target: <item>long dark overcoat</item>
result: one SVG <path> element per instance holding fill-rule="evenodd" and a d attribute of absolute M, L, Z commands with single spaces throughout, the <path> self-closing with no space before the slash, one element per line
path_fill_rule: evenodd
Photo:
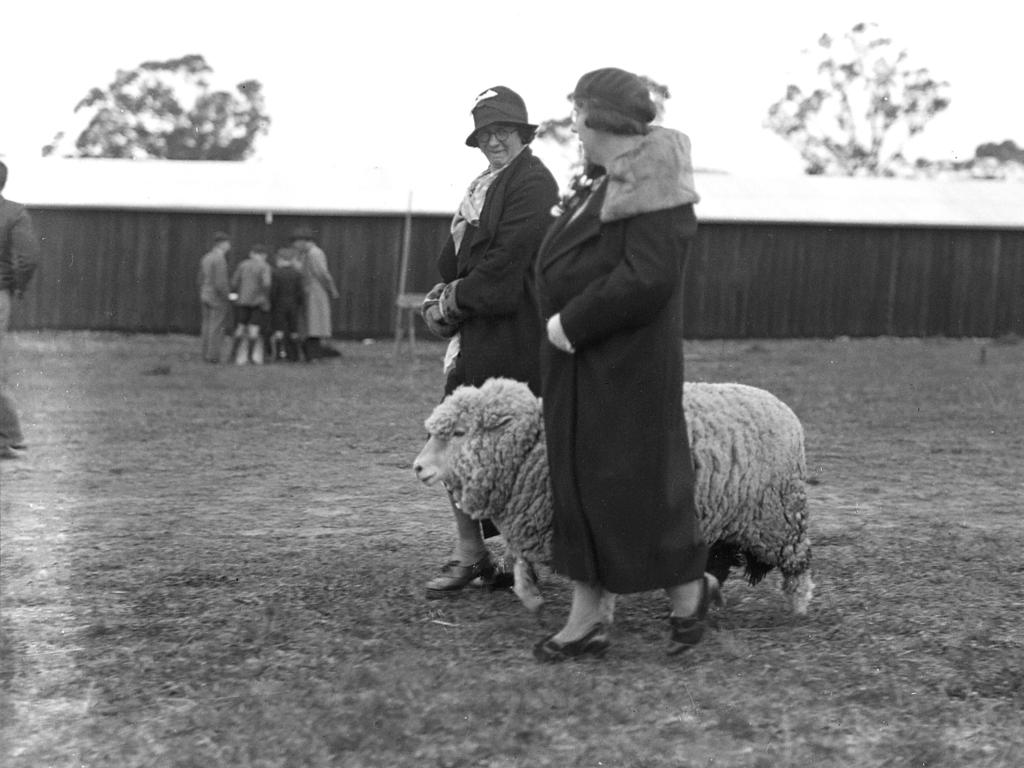
<path fill-rule="evenodd" d="M 461 358 L 459 382 L 478 386 L 491 377 L 508 377 L 527 383 L 535 393 L 539 392 L 540 377 L 538 356 L 542 330 L 538 313 L 533 268 L 540 242 L 552 220 L 550 212 L 558 197 L 557 184 L 549 169 L 525 147 L 488 188 L 478 226 L 468 226 L 457 254 L 453 239 L 449 237 L 438 258 L 439 273 L 446 283 L 460 278 L 456 293 L 458 306 L 468 314 L 460 327 Z"/>
<path fill-rule="evenodd" d="M 599 584 L 618 594 L 672 586 L 701 577 L 707 556 L 694 503 L 694 477 L 681 402 L 683 375 L 681 305 L 682 274 L 689 241 L 697 229 L 692 203 L 602 224 L 598 217 L 605 189 L 595 190 L 575 219 L 565 213 L 552 227 L 538 255 L 537 280 L 542 318 L 559 312 L 566 335 L 576 348 L 571 355 L 545 341 L 541 349 L 543 410 L 554 503 L 554 568 L 571 579 Z"/>

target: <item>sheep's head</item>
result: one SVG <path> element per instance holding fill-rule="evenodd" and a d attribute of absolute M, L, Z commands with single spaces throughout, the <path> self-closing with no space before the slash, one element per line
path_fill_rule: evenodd
<path fill-rule="evenodd" d="M 429 439 L 413 464 L 418 478 L 428 486 L 442 481 L 465 513 L 476 519 L 492 517 L 503 509 L 520 464 L 541 437 L 542 425 L 540 402 L 523 383 L 508 379 L 490 379 L 479 388 L 467 386 L 460 387 L 436 407 L 425 423 Z"/>

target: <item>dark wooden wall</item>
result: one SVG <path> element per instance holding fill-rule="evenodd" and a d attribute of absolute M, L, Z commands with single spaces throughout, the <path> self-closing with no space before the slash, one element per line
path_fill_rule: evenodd
<path fill-rule="evenodd" d="M 251 244 L 262 243 L 273 251 L 287 243 L 291 229 L 300 224 L 313 226 L 342 296 L 332 307 L 335 335 L 356 338 L 392 334 L 403 225 L 402 216 L 274 216 L 269 223 L 263 215 L 78 209 L 32 209 L 33 223 L 43 242 L 44 259 L 11 323 L 14 328 L 90 329 L 141 332 L 199 332 L 197 277 L 199 259 L 208 250 L 212 233 L 223 230 L 232 236 L 231 268 L 245 256 Z M 407 290 L 433 285 L 433 260 L 447 235 L 447 220 L 427 216 L 413 221 Z"/>
<path fill-rule="evenodd" d="M 823 226 L 784 224 L 725 224 L 703 223 L 688 262 L 685 300 L 686 336 L 699 338 L 879 336 L 997 336 L 1009 333 L 1024 334 L 1024 230 L 948 229 L 917 227 Z"/>
<path fill-rule="evenodd" d="M 995 336 L 1011 333 L 1024 334 L 1024 231 L 880 226 L 727 223 L 703 221 L 688 260 L 684 305 L 687 338 L 760 338 L 858 336 Z M 44 245 L 44 260 L 23 302 L 16 306 L 11 325 L 16 328 L 90 329 L 135 332 L 198 332 L 199 316 L 195 271 L 212 233 L 222 229 L 234 237 L 233 263 L 243 257 L 251 243 L 261 242 L 276 250 L 298 223 L 314 227 L 343 296 L 333 307 L 336 336 L 352 338 L 392 335 L 403 225 L 402 215 L 275 216 L 268 222 L 262 214 L 42 208 L 31 211 Z M 448 216 L 416 215 L 413 220 L 407 291 L 426 291 L 435 281 L 434 258 L 448 233 Z"/>

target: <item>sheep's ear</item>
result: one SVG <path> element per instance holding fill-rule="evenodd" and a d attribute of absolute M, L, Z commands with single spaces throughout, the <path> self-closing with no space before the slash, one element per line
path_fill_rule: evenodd
<path fill-rule="evenodd" d="M 483 425 L 484 429 L 491 430 L 498 429 L 507 425 L 513 420 L 513 416 L 510 414 L 494 414 L 485 420 Z"/>

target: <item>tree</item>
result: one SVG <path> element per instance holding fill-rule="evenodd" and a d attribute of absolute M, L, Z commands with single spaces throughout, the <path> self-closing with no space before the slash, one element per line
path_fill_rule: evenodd
<path fill-rule="evenodd" d="M 992 158 L 1001 163 L 1008 163 L 1013 162 L 1020 163 L 1024 163 L 1024 148 L 1018 147 L 1014 141 L 1010 140 L 1006 140 L 997 144 L 993 142 L 987 142 L 978 146 L 975 152 L 975 158 Z"/>
<path fill-rule="evenodd" d="M 74 109 L 92 116 L 71 147 L 67 148 L 64 133 L 58 133 L 52 143 L 42 148 L 43 157 L 58 154 L 71 157 L 152 158 L 187 160 L 243 160 L 252 154 L 256 137 L 267 132 L 270 120 L 265 111 L 261 84 L 256 80 L 247 80 L 236 85 L 236 93 L 211 90 L 208 77 L 213 71 L 202 55 L 193 54 L 177 59 L 144 62 L 132 70 L 118 70 L 115 79 L 106 89 L 93 88 Z"/>
<path fill-rule="evenodd" d="M 891 39 L 879 35 L 877 24 L 859 23 L 837 40 L 826 34 L 817 41 L 823 58 L 817 66 L 816 80 L 809 91 L 790 83 L 784 97 L 769 107 L 766 126 L 797 148 L 805 162 L 807 174 L 891 176 L 906 172 L 914 167 L 903 157 L 903 149 L 909 139 L 923 131 L 930 120 L 949 106 L 948 83 L 934 79 L 926 69 L 909 67 L 907 51 L 895 49 Z"/>
<path fill-rule="evenodd" d="M 977 146 L 974 157 L 970 162 L 969 172 L 972 178 L 1024 181 L 1024 148 L 1017 146 L 1016 142 L 1008 139 L 999 143 L 987 142 Z"/>

